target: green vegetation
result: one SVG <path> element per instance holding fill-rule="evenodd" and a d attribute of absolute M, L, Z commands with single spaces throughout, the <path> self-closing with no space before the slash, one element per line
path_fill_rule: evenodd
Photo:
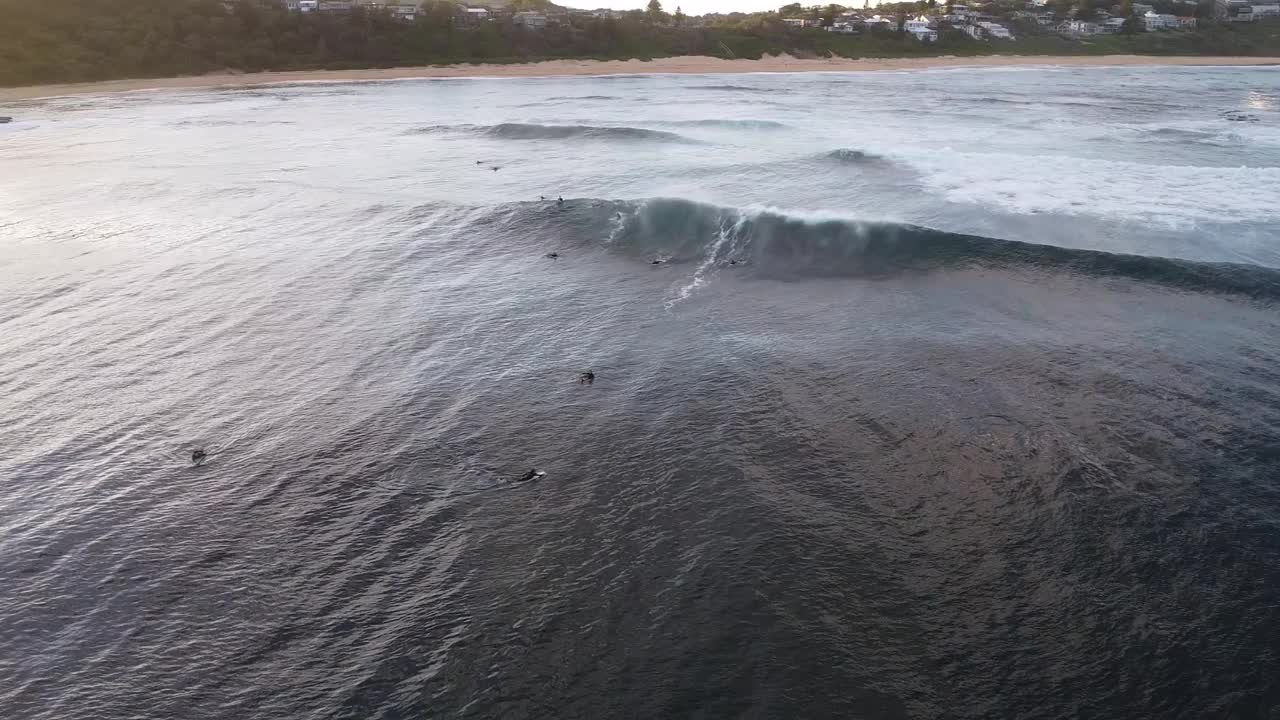
<path fill-rule="evenodd" d="M 1280 26 L 1271 22 L 1229 26 L 1210 24 L 1196 32 L 1128 33 L 1076 42 L 1032 25 L 1013 25 L 1020 38 L 1015 42 L 980 42 L 946 29 L 936 44 L 925 45 L 900 32 L 880 31 L 848 35 L 785 27 L 780 13 L 738 14 L 698 20 L 666 12 L 658 0 L 643 10 L 605 18 L 557 11 L 545 30 L 528 30 L 513 23 L 510 10 L 549 8 L 547 0 L 515 0 L 492 20 L 473 24 L 459 18 L 456 4 L 429 1 L 416 21 L 399 20 L 379 9 L 357 7 L 349 14 L 291 13 L 275 0 L 0 0 L 0 86 L 199 74 L 213 72 L 382 67 L 475 62 L 517 62 L 559 58 L 642 59 L 689 54 L 745 58 L 787 52 L 800 56 L 891 57 L 938 55 L 1027 54 L 1183 54 L 1280 55 Z M 829 24 L 843 8 L 832 6 L 805 8 L 797 5 L 784 8 Z M 878 8 L 896 19 L 938 5 L 931 0 Z M 1090 9 L 1089 0 L 1053 0 Z"/>

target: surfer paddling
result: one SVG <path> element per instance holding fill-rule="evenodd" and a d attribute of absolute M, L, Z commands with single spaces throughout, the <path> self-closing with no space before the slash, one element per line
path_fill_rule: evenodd
<path fill-rule="evenodd" d="M 192 452 L 191 458 L 193 466 L 199 466 L 206 460 L 207 454 L 205 450 L 201 449 L 197 449 Z"/>

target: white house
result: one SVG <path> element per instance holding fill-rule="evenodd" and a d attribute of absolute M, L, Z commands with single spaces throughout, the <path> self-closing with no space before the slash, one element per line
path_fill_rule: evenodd
<path fill-rule="evenodd" d="M 912 35 L 918 40 L 922 42 L 933 42 L 937 40 L 938 36 L 937 31 L 933 28 L 930 20 L 922 15 L 916 18 L 907 20 L 904 25 L 904 30 Z"/>
<path fill-rule="evenodd" d="M 1253 18 L 1275 16 L 1280 16 L 1280 4 L 1268 4 L 1264 5 L 1251 5 L 1252 12 L 1251 14 Z"/>
<path fill-rule="evenodd" d="M 1143 17 L 1146 31 L 1157 31 L 1177 28 L 1179 26 L 1177 17 L 1170 14 L 1160 14 L 1153 11 L 1146 13 Z"/>
<path fill-rule="evenodd" d="M 1102 29 L 1098 24 L 1086 21 L 1074 20 L 1070 20 L 1061 24 L 1058 29 L 1062 32 L 1082 36 L 1102 34 Z"/>
<path fill-rule="evenodd" d="M 783 23 L 789 27 L 796 28 L 803 28 L 806 24 L 806 19 L 802 18 L 782 18 Z"/>
<path fill-rule="evenodd" d="M 896 24 L 893 20 L 877 15 L 873 15 L 862 22 L 870 29 L 892 30 L 896 28 Z"/>
<path fill-rule="evenodd" d="M 837 22 L 825 29 L 829 32 L 845 34 L 852 34 L 856 32 L 856 29 L 852 23 L 846 22 Z"/>
<path fill-rule="evenodd" d="M 1012 33 L 1005 27 L 997 23 L 991 22 L 981 21 L 975 24 L 984 30 L 988 36 L 997 39 L 1011 40 L 1015 39 Z"/>
<path fill-rule="evenodd" d="M 514 25 L 531 30 L 544 30 L 547 25 L 547 17 L 543 14 L 532 11 L 522 11 L 514 13 L 512 20 Z"/>
<path fill-rule="evenodd" d="M 1103 34 L 1116 34 L 1122 31 L 1127 18 L 1119 17 L 1108 18 L 1100 27 Z"/>
<path fill-rule="evenodd" d="M 489 10 L 485 8 L 474 8 L 468 7 L 466 10 L 466 16 L 469 21 L 474 22 L 481 22 L 489 19 L 490 15 Z"/>
<path fill-rule="evenodd" d="M 394 17 L 401 20 L 412 21 L 418 16 L 420 8 L 416 5 L 408 4 L 379 4 L 382 8 Z"/>

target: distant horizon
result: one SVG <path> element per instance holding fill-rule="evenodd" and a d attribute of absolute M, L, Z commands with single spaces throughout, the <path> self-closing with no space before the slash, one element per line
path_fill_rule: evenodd
<path fill-rule="evenodd" d="M 679 0 L 673 3 L 663 2 L 663 9 L 668 12 L 674 12 L 678 6 L 686 15 L 702 15 L 714 13 L 731 13 L 736 12 L 751 13 L 775 10 L 789 3 L 775 0 Z M 556 4 L 578 9 L 640 10 L 646 8 L 648 0 L 557 0 Z M 879 5 L 877 0 L 872 0 L 871 7 Z M 849 7 L 861 7 L 861 3 L 855 3 Z"/>

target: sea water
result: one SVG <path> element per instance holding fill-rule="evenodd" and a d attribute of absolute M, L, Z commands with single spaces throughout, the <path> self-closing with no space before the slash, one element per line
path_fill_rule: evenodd
<path fill-rule="evenodd" d="M 441 80 L 80 96 L 0 106 L 15 122 L 0 129 L 0 716 L 7 718 L 1134 718 L 1274 717 L 1280 691 L 1280 74 L 1268 68 L 1040 68 L 830 74 Z M 537 482 L 513 482 L 532 467 L 548 472 Z"/>

